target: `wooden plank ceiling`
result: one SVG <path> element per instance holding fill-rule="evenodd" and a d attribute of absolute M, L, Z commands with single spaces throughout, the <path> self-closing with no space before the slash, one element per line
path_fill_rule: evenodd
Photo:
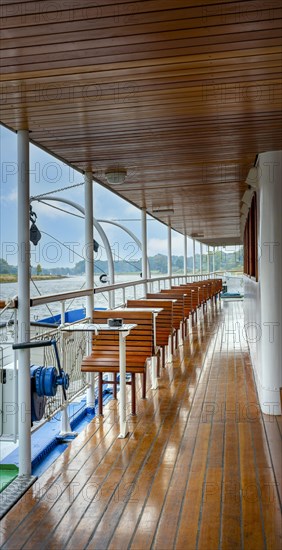
<path fill-rule="evenodd" d="M 2 43 L 1 47 L 2 83 L 1 121 L 13 130 L 29 128 L 33 141 L 81 170 L 91 169 L 96 180 L 108 187 L 104 172 L 113 167 L 124 168 L 127 172 L 125 183 L 113 190 L 151 214 L 155 207 L 172 207 L 175 213 L 154 215 L 181 233 L 204 235 L 198 239 L 208 244 L 226 244 L 240 241 L 240 210 L 242 194 L 246 188 L 245 178 L 258 152 L 281 149 L 281 0 L 256 1 L 180 0 L 103 0 L 68 0 L 64 2 L 3 0 L 1 10 Z"/>

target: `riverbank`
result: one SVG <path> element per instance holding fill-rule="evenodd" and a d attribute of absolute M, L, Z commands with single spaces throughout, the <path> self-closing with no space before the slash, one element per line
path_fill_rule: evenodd
<path fill-rule="evenodd" d="M 37 281 L 52 280 L 58 280 L 67 278 L 66 276 L 58 275 L 34 275 L 33 274 L 32 279 Z M 0 274 L 0 283 L 16 283 L 17 281 L 17 275 L 15 274 Z"/>

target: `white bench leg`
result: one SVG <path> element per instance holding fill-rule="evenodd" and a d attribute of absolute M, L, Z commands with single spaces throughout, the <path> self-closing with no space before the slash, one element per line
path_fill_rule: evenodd
<path fill-rule="evenodd" d="M 152 384 L 151 388 L 153 389 L 157 389 L 158 388 L 157 373 L 157 358 L 158 357 L 155 356 L 151 357 L 151 361 L 152 375 L 151 374 L 152 380 Z"/>
<path fill-rule="evenodd" d="M 173 361 L 172 350 L 172 345 L 171 340 L 172 336 L 169 336 L 167 350 L 167 362 L 170 363 Z"/>

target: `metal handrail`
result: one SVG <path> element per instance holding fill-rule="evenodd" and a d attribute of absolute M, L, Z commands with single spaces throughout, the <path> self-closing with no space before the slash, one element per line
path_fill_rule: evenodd
<path fill-rule="evenodd" d="M 164 281 L 181 280 L 187 280 L 194 279 L 199 280 L 208 278 L 212 276 L 224 274 L 226 270 L 224 271 L 217 271 L 206 273 L 186 274 L 175 274 L 170 276 L 166 275 L 158 277 L 153 277 L 145 279 L 135 280 L 120 283 L 110 284 L 100 287 L 91 288 L 65 292 L 59 294 L 45 295 L 41 295 L 36 297 L 32 297 L 30 301 L 30 306 L 33 307 L 54 302 L 62 302 L 67 300 L 91 295 L 92 293 L 97 294 L 143 285 Z M 6 305 L 5 308 L 2 312 L 7 309 L 13 309 L 18 307 L 18 297 L 14 296 Z M 237 273 L 242 273 L 238 271 Z"/>

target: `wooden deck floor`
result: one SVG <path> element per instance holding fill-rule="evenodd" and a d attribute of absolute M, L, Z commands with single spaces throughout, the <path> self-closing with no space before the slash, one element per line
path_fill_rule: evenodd
<path fill-rule="evenodd" d="M 260 415 L 247 346 L 238 323 L 243 323 L 241 302 L 231 302 L 209 307 L 208 311 L 190 331 L 189 336 L 172 363 L 163 371 L 158 390 L 149 391 L 146 401 L 138 400 L 138 417 L 129 418 L 130 438 L 118 440 L 117 404 L 112 400 L 105 409 L 105 418 L 96 418 L 43 475 L 1 522 L 2 549 L 106 549 L 116 550 L 141 549 L 257 550 L 281 548 L 281 487 L 277 486 L 281 478 L 281 417 L 269 417 Z M 226 331 L 236 329 L 235 342 L 233 334 Z"/>

